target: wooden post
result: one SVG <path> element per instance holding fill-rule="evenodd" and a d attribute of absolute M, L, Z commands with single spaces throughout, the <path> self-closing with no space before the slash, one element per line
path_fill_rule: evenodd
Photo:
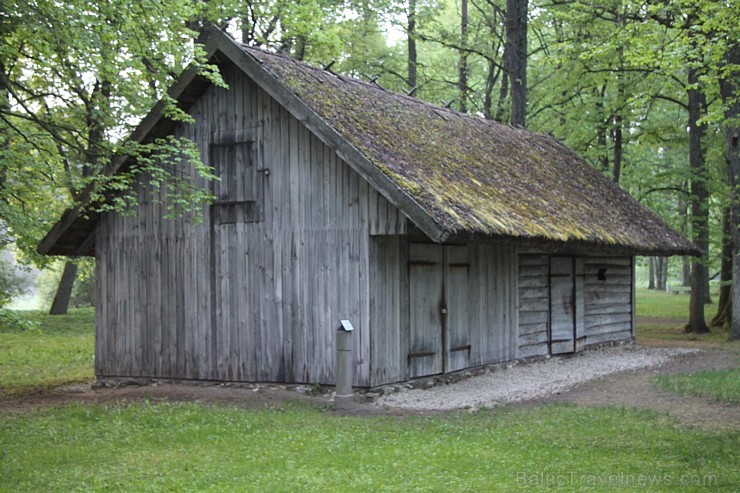
<path fill-rule="evenodd" d="M 351 407 L 353 397 L 352 392 L 352 376 L 353 372 L 352 361 L 352 336 L 353 328 L 349 320 L 342 320 L 337 332 L 336 357 L 336 369 L 335 374 L 336 378 L 335 407 L 336 410 L 345 410 Z"/>

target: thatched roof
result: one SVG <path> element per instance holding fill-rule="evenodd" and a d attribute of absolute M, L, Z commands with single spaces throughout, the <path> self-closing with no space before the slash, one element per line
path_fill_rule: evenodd
<path fill-rule="evenodd" d="M 639 252 L 695 253 L 697 248 L 674 231 L 655 215 L 552 136 L 527 131 L 426 103 L 414 98 L 389 92 L 373 84 L 342 76 L 282 56 L 244 47 L 262 66 L 371 161 L 401 189 L 415 200 L 450 236 L 467 235 L 504 237 L 565 242 L 574 241 L 622 247 Z"/>
<path fill-rule="evenodd" d="M 497 238 L 539 244 L 554 243 L 604 248 L 627 253 L 668 255 L 699 253 L 698 249 L 577 155 L 551 136 L 530 132 L 430 104 L 278 55 L 236 44 L 221 33 L 216 33 L 214 60 L 236 64 L 296 116 L 339 152 L 341 156 L 435 241 L 459 237 Z"/>

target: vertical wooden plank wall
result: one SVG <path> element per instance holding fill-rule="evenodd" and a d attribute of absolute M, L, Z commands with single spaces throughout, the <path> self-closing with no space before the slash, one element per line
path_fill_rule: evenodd
<path fill-rule="evenodd" d="M 408 316 L 408 303 L 404 295 L 407 290 L 407 267 L 408 243 L 406 238 L 401 236 L 376 236 L 370 238 L 370 310 L 371 342 L 370 346 L 371 362 L 371 386 L 375 386 L 407 379 L 407 351 L 404 341 L 405 334 L 402 329 Z"/>
<path fill-rule="evenodd" d="M 225 66 L 222 74 L 230 89 L 210 87 L 191 109 L 195 124 L 178 126 L 174 134 L 195 140 L 206 162 L 211 135 L 261 127 L 258 167 L 270 170 L 265 180 L 264 221 L 236 225 L 217 243 L 222 251 L 212 251 L 211 224 L 207 206 L 199 213 L 204 223 L 195 225 L 191 215 L 175 220 L 164 219 L 164 211 L 157 191 L 140 191 L 144 199 L 135 216 L 104 215 L 96 241 L 99 291 L 96 321 L 96 372 L 102 376 L 142 376 L 197 379 L 333 383 L 335 330 L 338 319 L 349 318 L 355 326 L 355 385 L 370 385 L 370 302 L 369 235 L 405 234 L 406 218 L 300 123 L 238 70 Z M 229 272 L 243 272 L 244 276 L 211 278 L 216 256 L 229 262 Z M 215 284 L 231 290 L 227 299 L 215 306 Z M 183 167 L 184 172 L 194 175 L 194 170 Z"/>
<path fill-rule="evenodd" d="M 518 257 L 519 272 L 518 277 L 519 304 L 518 309 L 519 316 L 518 353 L 519 358 L 545 355 L 549 354 L 548 334 L 549 312 L 549 293 L 548 276 L 549 256 L 540 254 L 523 254 Z"/>
<path fill-rule="evenodd" d="M 469 263 L 467 317 L 471 349 L 469 363 L 471 367 L 516 359 L 518 345 L 517 330 L 518 323 L 516 282 L 517 270 L 515 248 L 484 242 L 472 242 L 467 244 Z M 371 385 L 375 386 L 408 379 L 409 325 L 409 292 L 408 241 L 406 237 L 373 237 L 370 243 L 371 287 L 370 291 L 371 309 Z"/>
<path fill-rule="evenodd" d="M 487 242 L 473 242 L 468 244 L 470 264 L 470 308 L 471 312 L 470 329 L 470 341 L 471 345 L 470 364 L 475 366 L 513 360 L 517 357 L 518 331 L 517 255 L 514 247 Z"/>

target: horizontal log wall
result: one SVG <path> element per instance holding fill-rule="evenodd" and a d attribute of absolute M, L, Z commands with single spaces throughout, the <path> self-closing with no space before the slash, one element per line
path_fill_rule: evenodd
<path fill-rule="evenodd" d="M 174 134 L 195 140 L 203 160 L 208 161 L 211 138 L 243 131 L 257 137 L 258 154 L 264 179 L 263 212 L 260 222 L 216 226 L 214 231 L 207 206 L 197 214 L 203 222 L 195 225 L 192 215 L 174 220 L 165 219 L 158 191 L 140 190 L 141 205 L 133 216 L 103 215 L 96 240 L 98 288 L 96 356 L 96 372 L 102 376 L 138 376 L 246 381 L 333 382 L 335 329 L 339 319 L 349 318 L 355 326 L 355 385 L 369 386 L 370 374 L 368 235 L 398 235 L 406 232 L 406 218 L 274 100 L 233 67 L 226 67 L 222 73 L 230 89 L 210 87 L 191 109 L 195 124 L 179 126 Z M 195 176 L 191 168 L 183 165 L 182 172 Z"/>
<path fill-rule="evenodd" d="M 584 257 L 584 264 L 585 281 L 584 286 L 585 320 L 586 345 L 592 345 L 610 341 L 627 340 L 633 336 L 633 269 L 632 265 L 633 259 L 629 257 Z M 603 269 L 603 280 L 598 279 L 598 274 Z"/>
<path fill-rule="evenodd" d="M 548 334 L 549 312 L 549 286 L 548 282 L 549 260 L 548 255 L 532 254 L 523 254 L 518 256 L 518 290 L 519 298 L 518 311 L 519 317 L 518 340 L 518 358 L 546 355 L 549 353 Z"/>
<path fill-rule="evenodd" d="M 634 312 L 633 266 L 631 257 L 583 257 L 577 259 L 577 280 L 579 284 L 583 278 L 583 287 L 577 286 L 577 312 L 584 315 L 577 315 L 578 337 L 585 334 L 585 346 L 597 344 L 604 342 L 630 339 L 633 334 Z M 518 341 L 519 347 L 518 358 L 548 354 L 549 293 L 548 276 L 549 255 L 531 254 L 519 254 L 518 292 L 519 296 L 519 328 Z M 599 280 L 598 276 L 600 269 L 604 269 L 605 280 Z M 583 277 L 578 264 L 583 261 Z M 579 342 L 578 349 L 583 346 Z"/>

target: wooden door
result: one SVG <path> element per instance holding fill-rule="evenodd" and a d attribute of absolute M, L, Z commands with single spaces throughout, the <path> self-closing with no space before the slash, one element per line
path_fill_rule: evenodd
<path fill-rule="evenodd" d="M 575 351 L 576 311 L 576 299 L 574 259 L 570 257 L 551 257 L 549 282 L 550 286 L 550 354 L 571 353 Z"/>
<path fill-rule="evenodd" d="M 409 335 L 408 376 L 411 378 L 441 373 L 443 368 L 442 310 L 443 302 L 443 249 L 440 245 L 411 243 L 409 247 Z"/>
<path fill-rule="evenodd" d="M 463 246 L 446 246 L 444 250 L 445 266 L 444 285 L 443 326 L 444 330 L 443 334 L 445 345 L 445 372 L 454 371 L 469 367 L 471 345 L 469 334 L 469 299 L 468 282 L 469 266 L 467 248 Z"/>
<path fill-rule="evenodd" d="M 254 321 L 250 319 L 255 307 L 250 306 L 252 282 L 257 267 L 251 262 L 245 239 L 250 225 L 261 220 L 261 203 L 264 183 L 257 169 L 257 148 L 250 136 L 226 132 L 222 135 L 214 136 L 209 151 L 210 164 L 220 180 L 213 182 L 213 192 L 216 198 L 210 207 L 211 241 L 211 287 L 213 295 L 212 322 L 217 355 L 216 370 L 219 378 L 242 380 L 255 378 L 252 363 L 246 355 L 254 349 L 254 342 L 251 338 L 249 330 Z"/>
<path fill-rule="evenodd" d="M 458 370 L 469 366 L 470 352 L 468 305 L 468 280 L 469 266 L 466 246 L 445 246 L 430 244 L 416 244 L 412 243 L 409 248 L 409 331 L 408 376 L 411 378 Z"/>

